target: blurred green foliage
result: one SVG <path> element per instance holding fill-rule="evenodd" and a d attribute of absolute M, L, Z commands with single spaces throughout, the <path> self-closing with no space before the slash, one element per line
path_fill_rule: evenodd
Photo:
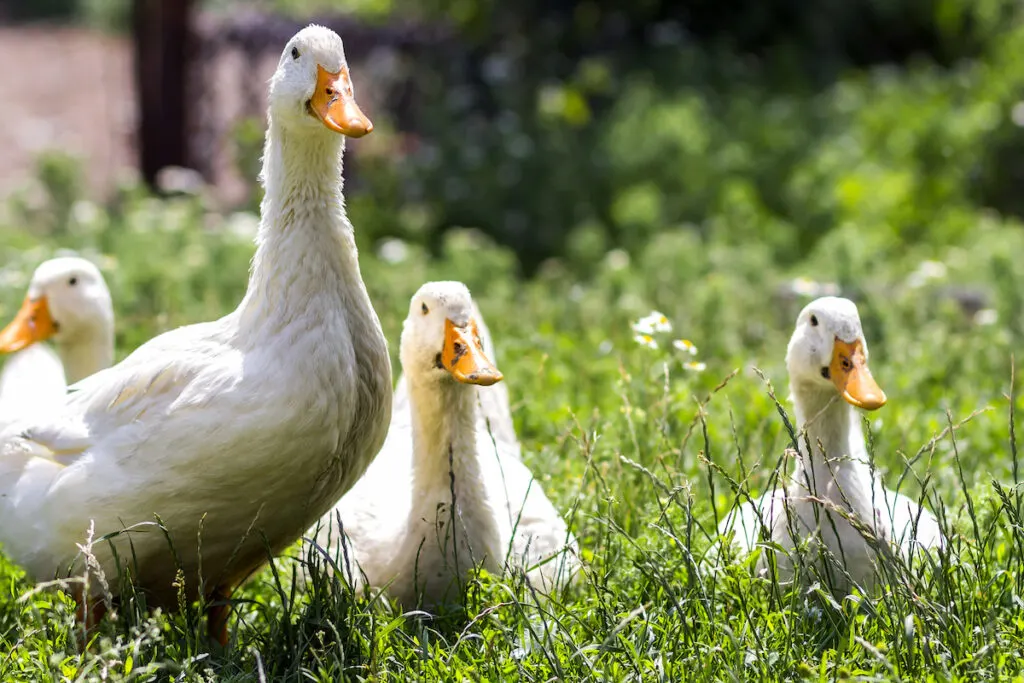
<path fill-rule="evenodd" d="M 372 138 L 357 143 L 355 202 L 362 189 L 372 188 L 372 218 L 365 221 L 374 239 L 394 234 L 436 250 L 439 235 L 452 227 L 475 227 L 515 250 L 524 269 L 532 274 L 548 256 L 581 255 L 591 246 L 623 247 L 632 253 L 664 229 L 694 230 L 703 240 L 718 233 L 733 244 L 757 240 L 769 246 L 773 258 L 789 263 L 807 254 L 828 232 L 850 221 L 891 248 L 919 241 L 949 245 L 968 239 L 980 215 L 989 208 L 1011 216 L 1024 214 L 1024 97 L 1024 31 L 1019 4 L 1010 0 L 920 0 L 799 3 L 792 0 L 669 3 L 651 0 L 624 8 L 603 0 L 509 3 L 486 0 L 376 0 L 342 6 L 319 0 L 268 0 L 255 6 L 295 16 L 344 11 L 374 20 L 439 22 L 453 29 L 452 44 L 405 67 L 415 107 L 389 125 L 389 112 L 373 112 L 379 127 Z M 255 177 L 262 122 L 248 121 L 235 135 L 245 176 Z M 202 7 L 228 12 L 228 0 L 207 0 Z M 78 11 L 92 17 L 91 2 L 82 1 Z M 582 273 L 591 265 L 570 259 Z"/>
<path fill-rule="evenodd" d="M 458 93 L 435 92 L 437 106 L 424 115 L 425 139 L 421 150 L 401 165 L 411 199 L 425 203 L 437 229 L 450 225 L 475 225 L 515 248 L 530 271 L 547 256 L 563 254 L 577 231 L 600 231 L 609 245 L 622 245 L 633 253 L 655 233 L 684 226 L 705 238 L 717 234 L 736 244 L 756 239 L 770 247 L 774 258 L 789 262 L 806 254 L 827 232 L 854 220 L 864 232 L 897 246 L 925 240 L 936 245 L 968 240 L 981 212 L 990 209 L 1019 215 L 1024 162 L 1016 152 L 1024 149 L 1024 59 L 1024 29 L 1017 23 L 991 40 L 983 57 L 944 67 L 924 59 L 900 69 L 884 65 L 847 73 L 827 86 L 811 89 L 797 79 L 771 79 L 763 63 L 696 47 L 650 51 L 648 70 L 622 70 L 613 56 L 594 56 L 578 63 L 571 74 L 531 86 L 520 80 L 494 84 L 495 114 L 479 108 L 459 111 Z"/>

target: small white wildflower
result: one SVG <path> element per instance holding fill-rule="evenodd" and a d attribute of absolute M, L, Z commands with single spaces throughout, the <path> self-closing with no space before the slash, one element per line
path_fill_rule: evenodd
<path fill-rule="evenodd" d="M 74 202 L 71 208 L 72 217 L 77 224 L 84 225 L 92 225 L 99 221 L 102 213 L 95 203 L 85 200 L 79 200 Z"/>
<path fill-rule="evenodd" d="M 258 216 L 251 212 L 243 211 L 239 211 L 231 214 L 227 219 L 225 223 L 225 228 L 227 232 L 234 236 L 246 241 L 250 241 L 255 238 L 258 231 L 260 220 Z"/>
<path fill-rule="evenodd" d="M 689 340 L 685 339 L 678 339 L 673 341 L 674 348 L 678 350 L 689 354 L 692 356 L 696 355 L 698 351 L 696 346 Z"/>
<path fill-rule="evenodd" d="M 177 166 L 166 166 L 158 171 L 156 178 L 156 184 L 159 189 L 164 192 L 198 195 L 205 187 L 205 181 L 200 173 L 193 169 Z"/>
<path fill-rule="evenodd" d="M 973 318 L 974 325 L 982 326 L 987 326 L 992 325 L 998 322 L 998 314 L 996 310 L 992 309 L 982 309 L 976 312 Z"/>
<path fill-rule="evenodd" d="M 658 345 L 657 341 L 647 334 L 638 334 L 634 336 L 634 339 L 637 343 L 650 349 L 657 349 Z"/>
<path fill-rule="evenodd" d="M 397 264 L 405 261 L 408 255 L 408 248 L 406 244 L 403 240 L 396 238 L 390 238 L 383 241 L 378 248 L 378 256 L 387 263 L 392 264 Z"/>
<path fill-rule="evenodd" d="M 790 288 L 793 293 L 805 296 L 813 296 L 815 291 L 815 283 L 811 280 L 805 277 L 800 277 L 790 281 Z"/>
<path fill-rule="evenodd" d="M 599 344 L 598 349 L 598 353 L 601 355 L 608 355 L 613 349 L 613 343 L 609 340 L 604 340 Z"/>
<path fill-rule="evenodd" d="M 906 283 L 908 287 L 915 288 L 919 288 L 926 284 L 929 280 L 936 280 L 945 279 L 947 272 L 947 266 L 942 262 L 931 260 L 927 260 L 920 263 L 917 269 L 908 276 Z"/>
<path fill-rule="evenodd" d="M 664 333 L 671 332 L 672 326 L 667 317 L 662 313 L 658 311 L 652 311 L 651 313 L 635 322 L 632 326 L 634 331 L 639 334 L 646 335 L 650 335 L 656 333 Z"/>
<path fill-rule="evenodd" d="M 630 258 L 628 253 L 621 249 L 614 249 L 606 253 L 605 261 L 610 270 L 615 271 L 621 270 L 627 268 L 630 263 Z"/>
<path fill-rule="evenodd" d="M 632 330 L 638 334 L 649 335 L 654 332 L 653 326 L 648 323 L 645 319 L 641 319 L 631 324 Z"/>
<path fill-rule="evenodd" d="M 1024 127 L 1024 101 L 1016 103 L 1012 108 L 1011 113 L 1011 118 L 1015 125 Z"/>
<path fill-rule="evenodd" d="M 687 370 L 698 373 L 706 370 L 706 364 L 703 362 L 694 362 L 693 361 L 685 363 L 683 367 Z"/>
<path fill-rule="evenodd" d="M 114 256 L 102 253 L 97 255 L 92 260 L 103 272 L 112 272 L 117 270 L 119 266 L 119 260 Z"/>
<path fill-rule="evenodd" d="M 835 296 L 839 295 L 840 289 L 838 285 L 830 282 L 822 283 L 817 282 L 805 277 L 797 277 L 788 283 L 789 290 L 795 295 L 808 297 Z"/>

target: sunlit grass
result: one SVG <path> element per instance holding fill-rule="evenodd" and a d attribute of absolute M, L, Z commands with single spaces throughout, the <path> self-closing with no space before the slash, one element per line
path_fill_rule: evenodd
<path fill-rule="evenodd" d="M 336 680 L 342 676 L 382 680 L 529 679 L 689 680 L 1010 679 L 1021 674 L 1024 631 L 1019 615 L 1024 586 L 1024 535 L 1010 392 L 1024 264 L 1006 254 L 1024 253 L 1020 226 L 996 221 L 980 226 L 969 244 L 886 255 L 859 251 L 855 229 L 830 238 L 844 258 L 842 273 L 832 267 L 837 251 L 820 254 L 785 272 L 772 267 L 756 246 L 701 241 L 684 232 L 664 233 L 631 257 L 612 251 L 582 280 L 568 263 L 548 263 L 532 281 L 518 280 L 511 256 L 471 232 L 450 233 L 433 261 L 412 244 L 399 261 L 378 259 L 371 244 L 363 244 L 362 270 L 394 352 L 409 296 L 427 279 L 463 279 L 475 294 L 496 341 L 526 459 L 578 537 L 585 568 L 579 587 L 543 598 L 518 576 L 472 576 L 464 612 L 435 618 L 403 613 L 382 595 L 347 590 L 344 571 L 308 547 L 266 569 L 236 596 L 231 645 L 224 652 L 206 642 L 198 604 L 174 615 L 148 612 L 140 595 L 125 600 L 82 652 L 71 600 L 53 591 L 35 592 L 15 566 L 1 563 L 0 636 L 10 653 L 0 663 L 3 680 L 204 680 Z M 791 436 L 786 427 L 785 345 L 799 308 L 817 293 L 815 279 L 857 299 L 872 352 L 872 367 L 890 402 L 866 421 L 877 467 L 888 486 L 925 500 L 941 517 L 950 541 L 947 551 L 887 567 L 888 588 L 875 596 L 833 596 L 820 584 L 782 586 L 755 572 L 755 560 L 717 552 L 716 524 L 734 504 L 769 489 Z M 132 194 L 112 212 L 81 210 L 59 243 L 93 254 L 105 269 L 117 308 L 119 357 L 162 329 L 218 316 L 234 306 L 244 290 L 252 240 L 243 228 L 227 229 L 188 198 L 165 203 Z M 0 306 L 14 312 L 34 264 L 52 254 L 58 239 L 8 232 L 0 245 L 6 264 L 0 275 Z M 953 294 L 967 285 L 985 291 L 984 317 L 962 306 Z M 298 560 L 320 567 L 303 591 L 292 581 Z M 647 334 L 658 346 L 636 341 Z"/>

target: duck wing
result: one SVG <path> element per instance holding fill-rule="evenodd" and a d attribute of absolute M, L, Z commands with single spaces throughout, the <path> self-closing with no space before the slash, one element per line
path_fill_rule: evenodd
<path fill-rule="evenodd" d="M 886 489 L 880 481 L 874 483 L 874 494 L 877 517 L 880 523 L 889 525 L 887 531 L 891 540 L 907 554 L 918 548 L 942 547 L 945 542 L 941 529 L 935 517 L 908 496 Z"/>
<path fill-rule="evenodd" d="M 145 418 L 160 415 L 166 418 L 178 412 L 203 405 L 226 382 L 233 381 L 232 373 L 216 372 L 224 364 L 211 362 L 225 355 L 225 346 L 205 336 L 210 323 L 178 329 L 165 334 L 144 345 L 118 365 L 99 372 L 72 386 L 64 400 L 45 413 L 16 422 L 8 429 L 2 452 L 14 449 L 56 459 L 67 465 L 103 441 L 112 440 L 122 443 L 119 431 L 126 428 L 135 432 Z M 125 458 L 125 450 L 117 450 L 119 458 Z"/>

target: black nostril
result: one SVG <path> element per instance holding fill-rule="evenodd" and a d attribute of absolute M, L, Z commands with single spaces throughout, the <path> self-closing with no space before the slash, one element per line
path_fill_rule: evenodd
<path fill-rule="evenodd" d="M 326 95 L 330 96 L 334 96 L 335 92 L 333 88 L 329 87 L 325 89 L 325 91 Z"/>

